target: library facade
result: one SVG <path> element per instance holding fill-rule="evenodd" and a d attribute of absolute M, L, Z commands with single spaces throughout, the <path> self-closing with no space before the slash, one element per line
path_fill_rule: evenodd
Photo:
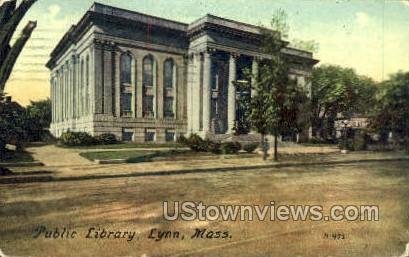
<path fill-rule="evenodd" d="M 72 26 L 54 49 L 47 65 L 51 72 L 52 123 L 50 128 L 53 135 L 59 137 L 64 131 L 81 131 L 96 135 L 107 133 L 115 134 L 119 140 L 141 142 L 162 142 L 173 141 L 180 135 L 198 134 L 203 137 L 232 134 L 236 123 L 238 112 L 236 87 L 234 82 L 244 80 L 243 70 L 248 69 L 257 74 L 260 61 L 268 57 L 259 50 L 261 31 L 260 27 L 214 16 L 208 15 L 190 24 L 186 24 L 122 9 L 95 3 L 76 25 Z M 287 47 L 282 50 L 291 58 L 291 74 L 300 85 L 310 90 L 308 83 L 312 68 L 317 62 L 309 52 Z"/>

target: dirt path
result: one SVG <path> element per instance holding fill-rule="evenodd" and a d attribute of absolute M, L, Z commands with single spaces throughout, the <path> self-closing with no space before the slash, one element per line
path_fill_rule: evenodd
<path fill-rule="evenodd" d="M 26 150 L 32 154 L 33 158 L 41 162 L 46 166 L 61 166 L 82 165 L 89 165 L 94 163 L 80 156 L 78 150 L 69 149 L 65 148 L 57 147 L 53 145 L 44 145 L 46 146 L 31 147 Z"/>

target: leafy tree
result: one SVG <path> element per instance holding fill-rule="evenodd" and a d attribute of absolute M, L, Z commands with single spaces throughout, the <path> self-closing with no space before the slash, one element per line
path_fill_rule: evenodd
<path fill-rule="evenodd" d="M 304 41 L 306 40 L 293 39 L 291 42 L 291 46 L 298 49 L 315 53 L 318 52 L 319 46 L 319 45 L 316 41 L 312 40 Z"/>
<path fill-rule="evenodd" d="M 360 114 L 367 115 L 373 106 L 375 102 L 376 84 L 370 78 L 363 76 L 359 76 L 353 69 L 330 65 L 324 65 L 313 69 L 312 78 L 312 97 L 311 101 L 312 107 L 312 115 L 311 119 L 313 128 L 313 134 L 324 139 L 334 138 L 334 123 L 338 114 L 342 114 L 343 117 L 348 118 L 355 114 Z"/>
<path fill-rule="evenodd" d="M 29 132 L 30 137 L 30 141 L 37 141 L 42 140 L 47 128 L 49 128 L 51 121 L 51 102 L 49 98 L 45 100 L 35 101 L 31 101 L 30 105 L 26 107 L 26 118 L 28 121 L 28 127 L 24 128 Z"/>
<path fill-rule="evenodd" d="M 278 135 L 288 131 L 299 129 L 300 113 L 300 108 L 307 100 L 306 93 L 297 85 L 296 81 L 289 77 L 289 67 L 290 61 L 286 55 L 282 53 L 282 49 L 286 46 L 286 42 L 282 40 L 283 36 L 287 36 L 288 30 L 288 26 L 286 22 L 286 15 L 282 10 L 278 10 L 272 20 L 272 28 L 277 30 L 271 30 L 265 29 L 262 34 L 261 47 L 262 52 L 266 53 L 270 58 L 262 60 L 259 64 L 259 70 L 257 79 L 247 71 L 248 75 L 256 82 L 252 84 L 252 89 L 255 94 L 251 97 L 249 112 L 248 116 L 250 120 L 251 125 L 255 131 L 261 134 L 262 144 L 264 143 L 266 135 L 273 135 L 275 139 L 274 142 L 274 160 L 278 161 Z M 265 152 L 264 158 L 267 156 Z"/>
<path fill-rule="evenodd" d="M 378 103 L 376 106 L 376 112 L 370 120 L 370 127 L 384 136 L 384 141 L 388 132 L 392 132 L 395 138 L 400 138 L 402 144 L 405 145 L 407 150 L 409 150 L 409 72 L 403 73 L 404 72 L 399 72 L 392 75 L 389 80 L 383 82 L 380 86 L 378 97 Z"/>
<path fill-rule="evenodd" d="M 12 102 L 10 98 L 6 98 L 3 94 L 0 94 L 0 153 L 4 153 L 6 149 L 6 144 L 15 144 L 18 152 L 23 150 L 24 141 L 26 143 L 28 135 L 24 128 L 28 125 L 26 125 L 25 112 L 24 108 L 19 105 L 15 102 Z"/>

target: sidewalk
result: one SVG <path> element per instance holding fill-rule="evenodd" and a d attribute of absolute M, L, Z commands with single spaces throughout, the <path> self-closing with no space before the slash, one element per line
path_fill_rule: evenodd
<path fill-rule="evenodd" d="M 224 158 L 208 160 L 204 159 L 196 160 L 172 161 L 160 161 L 132 164 L 122 164 L 100 165 L 94 164 L 90 162 L 85 165 L 57 166 L 48 166 L 40 168 L 13 168 L 14 175 L 0 177 L 0 184 L 43 182 L 70 181 L 79 180 L 128 177 L 147 176 L 170 175 L 193 173 L 217 172 L 230 171 L 240 171 L 257 169 L 276 168 L 296 166 L 321 165 L 329 165 L 381 161 L 409 161 L 409 155 L 403 153 L 387 152 L 378 153 L 370 152 L 358 152 L 349 154 L 327 154 L 305 155 L 293 155 L 283 156 L 280 162 L 274 162 L 271 160 L 263 161 L 261 157 L 257 156 L 249 158 Z"/>

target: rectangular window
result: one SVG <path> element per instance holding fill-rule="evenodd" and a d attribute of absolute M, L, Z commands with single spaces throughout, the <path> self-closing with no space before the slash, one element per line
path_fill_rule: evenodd
<path fill-rule="evenodd" d="M 164 80 L 165 88 L 172 88 L 173 86 L 173 61 L 169 60 L 167 60 L 164 65 Z"/>
<path fill-rule="evenodd" d="M 132 93 L 122 93 L 121 96 L 121 105 L 122 115 L 127 116 L 132 114 Z"/>
<path fill-rule="evenodd" d="M 154 117 L 154 97 L 149 95 L 145 96 L 144 95 L 143 104 L 143 116 L 146 117 Z"/>
<path fill-rule="evenodd" d="M 134 131 L 133 129 L 129 128 L 130 129 L 125 128 L 124 130 L 123 128 L 122 135 L 122 140 L 125 142 L 131 142 L 133 141 Z"/>
<path fill-rule="evenodd" d="M 174 142 L 175 140 L 175 131 L 171 130 L 166 130 L 165 138 L 166 142 Z"/>
<path fill-rule="evenodd" d="M 156 134 L 154 129 L 146 129 L 145 134 L 145 142 L 154 142 L 155 140 L 155 136 Z"/>
<path fill-rule="evenodd" d="M 218 115 L 218 99 L 216 98 L 217 99 L 212 99 L 211 103 L 212 117 L 214 117 Z"/>
<path fill-rule="evenodd" d="M 164 116 L 167 118 L 173 118 L 174 116 L 173 105 L 173 101 L 174 101 L 173 97 L 165 97 L 164 102 Z"/>

